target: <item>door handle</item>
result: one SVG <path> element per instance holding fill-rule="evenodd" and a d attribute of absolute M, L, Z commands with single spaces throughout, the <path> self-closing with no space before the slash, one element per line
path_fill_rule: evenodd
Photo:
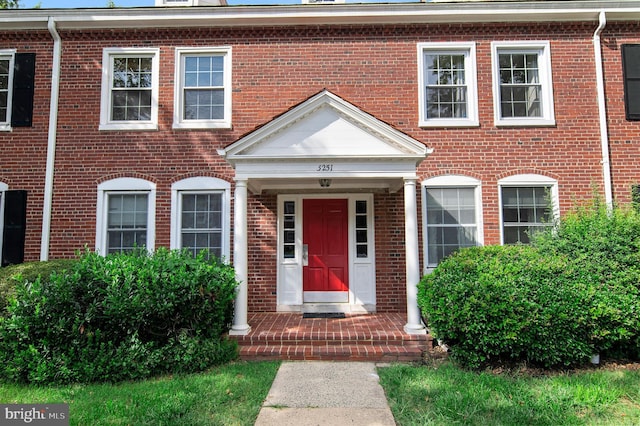
<path fill-rule="evenodd" d="M 308 248 L 308 244 L 303 244 L 302 256 L 303 266 L 308 266 L 308 257 L 309 253 Z"/>

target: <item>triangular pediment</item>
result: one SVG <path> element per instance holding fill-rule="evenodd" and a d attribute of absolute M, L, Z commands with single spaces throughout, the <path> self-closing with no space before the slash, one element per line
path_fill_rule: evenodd
<path fill-rule="evenodd" d="M 430 151 L 421 143 L 351 104 L 330 92 L 325 90 L 276 118 L 227 147 L 222 153 L 232 164 L 245 161 L 276 160 L 289 161 L 295 159 L 377 159 L 412 159 L 419 163 Z"/>

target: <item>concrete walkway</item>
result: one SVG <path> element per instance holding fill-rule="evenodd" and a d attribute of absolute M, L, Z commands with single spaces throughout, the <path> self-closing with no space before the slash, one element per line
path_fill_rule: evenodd
<path fill-rule="evenodd" d="M 332 425 L 377 426 L 395 426 L 395 422 L 382 388 L 379 383 L 375 363 L 360 362 L 301 361 L 282 363 L 263 406 L 256 421 L 256 426 L 311 426 Z"/>

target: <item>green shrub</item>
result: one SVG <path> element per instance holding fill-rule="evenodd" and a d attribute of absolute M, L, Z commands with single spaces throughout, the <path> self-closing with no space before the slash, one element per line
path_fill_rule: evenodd
<path fill-rule="evenodd" d="M 576 364 L 589 359 L 594 352 L 594 345 L 589 341 L 588 319 L 583 308 L 588 302 L 590 277 L 582 271 L 576 270 L 565 257 L 546 258 L 534 247 L 518 245 L 481 247 L 465 249 L 445 259 L 432 274 L 424 276 L 420 284 L 418 300 L 432 334 L 450 347 L 452 357 L 465 366 L 474 368 L 497 363 L 523 361 L 546 367 Z"/>
<path fill-rule="evenodd" d="M 60 272 L 71 267 L 78 260 L 72 259 L 60 259 L 41 262 L 28 262 L 20 264 L 7 266 L 0 269 L 0 316 L 5 315 L 9 300 L 15 295 L 15 287 L 19 280 L 33 281 L 39 276 L 47 277 L 54 271 Z"/>
<path fill-rule="evenodd" d="M 599 200 L 566 215 L 554 230 L 537 235 L 533 242 L 544 253 L 569 257 L 575 266 L 595 277 L 593 301 L 589 315 L 592 325 L 594 343 L 599 351 L 606 355 L 638 357 L 640 353 L 639 339 L 640 333 L 640 213 L 630 208 L 616 208 L 609 211 Z"/>
<path fill-rule="evenodd" d="M 235 357 L 235 345 L 221 338 L 232 320 L 233 300 L 237 283 L 233 269 L 217 260 L 206 261 L 204 253 L 194 259 L 188 252 L 159 249 L 153 255 L 141 250 L 130 254 L 117 254 L 104 257 L 86 252 L 71 269 L 62 273 L 53 272 L 48 279 L 24 280 L 16 287 L 16 296 L 9 308 L 9 316 L 0 323 L 0 377 L 13 381 L 39 383 L 58 383 L 138 379 L 161 373 L 198 371 Z"/>
<path fill-rule="evenodd" d="M 592 355 L 638 357 L 640 350 L 640 215 L 632 210 L 615 209 L 611 212 L 597 202 L 592 206 L 580 209 L 564 217 L 554 229 L 536 235 L 531 246 L 478 247 L 462 250 L 443 261 L 431 274 L 424 277 L 419 285 L 418 301 L 432 333 L 450 347 L 452 356 L 468 367 L 477 367 L 507 361 L 524 361 L 546 367 L 567 366 L 584 362 Z"/>

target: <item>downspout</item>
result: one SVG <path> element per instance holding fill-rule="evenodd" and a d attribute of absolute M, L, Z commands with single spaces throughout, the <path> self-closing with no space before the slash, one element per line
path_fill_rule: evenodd
<path fill-rule="evenodd" d="M 44 197 L 41 240 L 41 248 L 40 261 L 47 261 L 49 257 L 49 251 L 51 227 L 51 218 L 53 195 L 54 172 L 58 116 L 60 73 L 62 50 L 61 39 L 56 29 L 55 21 L 53 17 L 49 17 L 48 22 L 48 29 L 54 41 L 53 54 L 52 74 L 48 138 L 47 154 L 45 178 Z"/>
<path fill-rule="evenodd" d="M 606 206 L 610 211 L 613 207 L 613 202 L 612 183 L 610 162 L 609 149 L 609 143 L 606 106 L 605 89 L 603 73 L 603 66 L 601 42 L 600 35 L 606 24 L 606 14 L 602 10 L 599 15 L 599 25 L 594 33 L 593 39 L 596 73 L 596 77 L 599 117 L 603 175 L 605 200 Z"/>

